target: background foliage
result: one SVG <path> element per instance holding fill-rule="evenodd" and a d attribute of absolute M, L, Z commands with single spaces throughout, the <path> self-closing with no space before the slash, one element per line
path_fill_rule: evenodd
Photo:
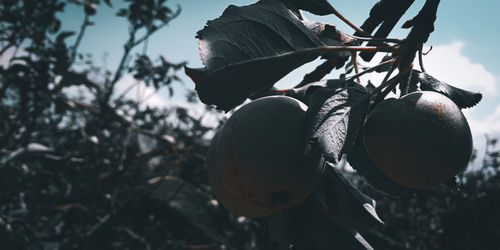
<path fill-rule="evenodd" d="M 185 64 L 169 62 L 165 56 L 154 59 L 142 54 L 132 55 L 133 49 L 141 45 L 145 52 L 148 38 L 181 13 L 181 9 L 171 9 L 165 0 L 126 0 L 128 8 L 117 9 L 117 18 L 125 18 L 129 23 L 129 39 L 123 43 L 123 56 L 115 71 L 110 71 L 96 66 L 78 47 L 97 10 L 105 5 L 112 7 L 111 1 L 5 0 L 0 3 L 0 56 L 4 57 L 9 49 L 19 50 L 18 56 L 8 58 L 8 64 L 0 69 L 0 229 L 0 249 L 274 249 L 279 246 L 269 238 L 267 225 L 269 218 L 251 219 L 236 216 L 218 204 L 212 195 L 205 170 L 205 156 L 213 128 L 206 126 L 185 108 L 156 109 L 142 106 L 139 102 L 122 98 L 124 93 L 116 93 L 115 84 L 127 74 L 155 88 L 171 88 L 177 81 L 177 71 Z M 376 249 L 497 249 L 500 244 L 500 211 L 500 197 L 499 152 L 496 139 L 489 138 L 482 169 L 462 174 L 460 191 L 452 192 L 444 185 L 429 191 L 419 192 L 407 199 L 392 199 L 375 192 L 361 177 L 346 170 L 340 169 L 354 183 L 377 200 L 377 209 L 386 226 L 363 234 Z M 57 17 L 69 3 L 79 5 L 85 14 L 79 31 L 60 30 L 61 22 Z M 85 86 L 93 95 L 80 99 L 69 98 L 64 90 L 72 86 Z M 76 39 L 71 44 L 66 41 L 71 36 Z M 335 250 L 335 241 L 331 241 L 330 248 Z"/>

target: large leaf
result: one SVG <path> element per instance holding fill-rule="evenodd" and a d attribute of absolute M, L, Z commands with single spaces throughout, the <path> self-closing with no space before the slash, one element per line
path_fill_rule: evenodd
<path fill-rule="evenodd" d="M 319 88 L 312 93 L 310 99 L 309 107 L 306 113 L 307 125 L 307 134 L 309 138 L 317 140 L 325 158 L 330 161 L 336 163 L 345 152 L 349 152 L 358 131 L 363 124 L 370 100 L 370 96 L 364 87 L 351 81 L 349 87 L 341 88 Z"/>
<path fill-rule="evenodd" d="M 408 197 L 413 191 L 397 183 L 391 179 L 386 175 L 373 163 L 368 154 L 364 146 L 363 139 L 363 132 L 364 131 L 360 130 L 352 149 L 352 151 L 347 155 L 347 159 L 350 165 L 360 174 L 364 177 L 373 188 L 381 192 L 386 195 L 394 197 Z"/>
<path fill-rule="evenodd" d="M 206 69 L 195 71 L 187 68 L 188 74 L 196 84 L 196 89 L 201 100 L 207 104 L 215 104 L 219 108 L 227 111 L 240 104 L 250 95 L 262 89 L 267 89 L 284 76 L 296 68 L 317 58 L 321 53 L 316 50 L 303 50 L 325 46 L 315 33 L 308 28 L 282 2 L 271 0 L 263 0 L 255 4 L 242 7 L 230 6 L 226 9 L 221 17 L 208 22 L 206 27 L 198 33 L 201 58 Z"/>
<path fill-rule="evenodd" d="M 317 15 L 325 15 L 332 14 L 332 10 L 327 0 L 289 0 L 292 4 L 293 4 L 299 9 L 305 10 Z M 283 0 L 281 1 L 286 2 L 287 0 Z"/>
<path fill-rule="evenodd" d="M 373 249 L 355 230 L 345 228 L 336 224 L 328 219 L 328 209 L 325 200 L 325 186 L 323 182 L 320 182 L 314 192 L 303 202 L 296 206 L 279 212 L 273 215 L 269 222 L 269 233 L 272 239 L 279 242 L 284 246 L 288 246 L 291 244 L 298 249 L 331 249 L 334 245 L 336 249 L 361 249 L 359 250 Z"/>
<path fill-rule="evenodd" d="M 482 93 L 476 93 L 465 90 L 455 87 L 443 82 L 428 74 L 417 70 L 413 70 L 412 76 L 412 80 L 410 85 L 415 85 L 419 82 L 421 90 L 434 91 L 445 95 L 451 99 L 458 107 L 463 108 L 469 108 L 474 106 L 479 103 L 482 98 Z"/>
<path fill-rule="evenodd" d="M 209 203 L 209 197 L 196 188 L 195 186 L 178 177 L 172 176 L 164 176 L 162 177 L 157 177 L 150 180 L 152 192 L 150 194 L 150 198 L 163 204 L 170 208 L 179 212 L 183 217 L 178 219 L 184 219 L 189 222 L 195 227 L 211 238 L 215 237 L 213 230 L 214 224 L 214 220 L 210 217 L 206 208 Z"/>
<path fill-rule="evenodd" d="M 355 230 L 363 230 L 379 226 L 384 224 L 375 211 L 375 200 L 374 200 L 367 196 L 354 186 L 340 173 L 331 165 L 326 169 L 328 170 L 327 174 L 325 192 L 325 198 L 328 209 L 329 219 L 335 223 L 344 227 Z"/>

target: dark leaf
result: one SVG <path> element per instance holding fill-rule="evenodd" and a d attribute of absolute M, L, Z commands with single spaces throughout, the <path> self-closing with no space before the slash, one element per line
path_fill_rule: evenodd
<path fill-rule="evenodd" d="M 320 22 L 302 21 L 306 26 L 316 34 L 325 45 L 332 46 L 351 45 L 355 45 L 355 39 L 341 31 L 337 30 L 335 26 L 324 22 Z M 337 65 L 343 65 L 346 60 L 350 57 L 351 53 L 347 51 L 333 51 L 331 52 L 327 52 L 322 54 L 322 58 L 329 59 L 333 59 L 337 61 Z"/>
<path fill-rule="evenodd" d="M 319 15 L 325 15 L 332 14 L 332 11 L 330 5 L 327 0 L 291 0 L 289 1 L 299 9 L 305 10 L 314 14 Z M 286 0 L 283 1 L 286 2 Z"/>
<path fill-rule="evenodd" d="M 308 138 L 317 138 L 320 147 L 325 158 L 330 161 L 335 163 L 339 160 L 343 153 L 349 152 L 358 131 L 363 124 L 370 99 L 366 89 L 360 85 L 351 81 L 351 86 L 344 88 L 336 89 L 320 88 L 313 92 L 310 98 L 309 108 L 306 113 L 307 125 L 307 134 Z"/>
<path fill-rule="evenodd" d="M 314 248 L 307 246 L 302 249 L 338 249 L 361 250 L 373 250 L 374 248 L 356 231 L 347 229 L 330 222 L 326 222 L 321 225 L 316 231 L 314 237 Z"/>
<path fill-rule="evenodd" d="M 97 10 L 97 5 L 94 3 L 86 2 L 84 8 L 85 14 L 89 15 L 91 16 L 96 14 Z"/>
<path fill-rule="evenodd" d="M 316 89 L 321 88 L 326 88 L 330 90 L 337 90 L 341 88 L 346 88 L 353 85 L 352 81 L 344 79 L 333 79 L 329 80 L 324 80 L 310 83 L 305 86 L 297 88 L 291 89 L 287 92 L 287 95 L 295 98 L 309 105 L 311 98 L 312 94 Z"/>
<path fill-rule="evenodd" d="M 116 16 L 118 16 L 122 17 L 127 16 L 128 12 L 128 10 L 123 8 L 119 10 L 116 14 Z"/>
<path fill-rule="evenodd" d="M 76 33 L 73 31 L 65 31 L 60 33 L 59 33 L 56 39 L 56 42 L 59 43 L 63 43 L 65 39 L 69 37 L 74 35 Z"/>
<path fill-rule="evenodd" d="M 318 66 L 311 72 L 305 75 L 302 80 L 297 86 L 303 86 L 306 84 L 314 82 L 319 81 L 328 74 L 335 68 L 339 68 L 343 66 L 344 62 L 340 62 L 336 60 L 327 60 Z"/>
<path fill-rule="evenodd" d="M 363 130 L 361 129 L 357 137 L 352 150 L 347 156 L 347 160 L 352 167 L 360 174 L 365 178 L 372 187 L 388 196 L 397 197 L 408 197 L 413 191 L 397 183 L 391 179 L 386 175 L 373 163 L 368 154 L 364 146 L 363 139 Z"/>
<path fill-rule="evenodd" d="M 154 190 L 150 193 L 150 198 L 162 203 L 171 208 L 178 211 L 182 216 L 194 226 L 198 228 L 206 235 L 214 237 L 214 233 L 212 229 L 214 225 L 214 222 L 208 214 L 206 209 L 199 209 L 207 206 L 206 205 L 209 201 L 209 197 L 199 190 L 193 185 L 180 178 L 173 176 L 164 176 L 162 181 L 158 182 L 153 186 Z"/>
<path fill-rule="evenodd" d="M 378 38 L 386 38 L 390 33 L 403 15 L 412 4 L 415 0 L 381 0 L 373 6 L 370 12 L 370 16 L 366 19 L 361 28 L 368 33 L 372 33 L 375 28 L 379 27 L 374 36 Z M 360 53 L 360 57 L 367 61 L 371 61 L 376 53 L 372 51 L 365 51 Z M 366 46 L 372 46 L 381 45 L 381 42 L 369 42 Z"/>
<path fill-rule="evenodd" d="M 339 225 L 350 229 L 359 230 L 363 230 L 379 226 L 384 224 L 375 211 L 375 201 L 363 193 L 354 186 L 331 165 L 327 169 L 327 177 L 325 180 L 325 198 L 328 209 L 329 219 Z"/>
<path fill-rule="evenodd" d="M 102 0 L 104 1 L 107 6 L 108 4 L 108 7 L 113 7 L 113 5 L 111 1 L 112 0 Z"/>
<path fill-rule="evenodd" d="M 198 94 L 204 103 L 217 105 L 219 109 L 229 110 L 240 104 L 249 96 L 259 90 L 268 89 L 281 78 L 296 68 L 317 58 L 320 54 L 317 50 L 303 50 L 324 46 L 317 36 L 280 2 L 271 0 L 264 0 L 252 5 L 241 7 L 229 6 L 220 18 L 208 22 L 206 27 L 198 33 L 201 59 L 205 65 L 206 73 L 201 81 L 195 81 Z"/>
<path fill-rule="evenodd" d="M 420 83 L 420 89 L 426 91 L 434 91 L 442 94 L 450 98 L 458 107 L 463 108 L 469 108 L 474 106 L 479 103 L 482 98 L 482 93 L 476 93 L 461 89 L 450 85 L 441 81 L 426 73 L 417 70 L 413 70 L 412 81 L 409 86 L 414 86 L 418 83 Z"/>

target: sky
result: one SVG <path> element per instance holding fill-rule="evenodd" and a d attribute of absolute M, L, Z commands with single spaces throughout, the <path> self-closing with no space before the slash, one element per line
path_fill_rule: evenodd
<path fill-rule="evenodd" d="M 455 0 L 451 1 L 441 1 L 438 11 L 434 30 L 425 46 L 433 50 L 423 59 L 428 73 L 445 82 L 468 90 L 483 93 L 483 101 L 475 107 L 464 111 L 471 127 L 474 138 L 474 146 L 479 149 L 479 156 L 482 157 L 486 133 L 500 138 L 500 55 L 500 29 L 497 25 L 500 21 L 500 1 L 494 0 L 471 1 L 467 0 Z M 256 1 L 240 0 L 168 0 L 168 5 L 172 7 L 181 6 L 182 13 L 164 29 L 157 32 L 149 41 L 147 53 L 153 58 L 163 55 L 171 62 L 187 61 L 189 67 L 202 67 L 195 35 L 197 31 L 203 28 L 207 21 L 219 17 L 229 4 L 240 6 L 250 4 Z M 123 48 L 123 44 L 127 37 L 127 26 L 123 19 L 114 16 L 120 6 L 121 1 L 112 0 L 115 5 L 112 9 L 104 5 L 99 6 L 98 15 L 92 18 L 96 25 L 89 28 L 79 50 L 93 54 L 97 64 L 105 65 L 112 70 L 117 67 Z M 329 0 L 334 7 L 354 23 L 361 25 L 375 1 L 359 0 Z M 83 18 L 83 11 L 77 7 L 70 5 L 62 15 L 63 29 L 78 29 Z M 157 93 L 150 89 L 144 87 L 140 90 L 150 93 L 149 105 L 162 107 L 182 102 L 183 98 L 182 94 L 170 99 L 164 91 Z M 277 84 L 278 87 L 290 87 L 299 82 L 304 74 L 312 70 L 320 62 L 316 61 L 302 67 L 288 75 Z M 408 31 L 399 28 L 404 21 L 414 16 L 424 4 L 425 0 L 416 0 L 389 37 L 404 38 Z M 332 16 L 321 17 L 306 13 L 307 19 L 331 23 L 346 33 L 352 33 L 351 29 Z M 186 88 L 194 89 L 194 83 L 180 71 L 181 78 Z M 364 79 L 368 78 L 375 82 L 380 82 L 382 75 L 371 74 Z M 124 89 L 131 80 L 128 76 L 118 87 Z M 177 88 L 178 92 L 182 93 L 184 88 Z M 370 66 L 374 63 L 364 63 Z M 106 60 L 102 60 L 107 53 Z"/>

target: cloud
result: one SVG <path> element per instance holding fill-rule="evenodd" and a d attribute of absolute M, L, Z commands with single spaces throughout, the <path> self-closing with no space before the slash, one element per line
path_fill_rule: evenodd
<path fill-rule="evenodd" d="M 495 135 L 500 138 L 500 104 L 498 104 L 494 110 L 493 112 L 488 115 L 483 119 L 469 119 L 470 126 L 474 128 L 474 133 L 482 134 L 482 135 L 486 134 L 490 134 Z"/>
<path fill-rule="evenodd" d="M 143 81 L 139 81 L 135 79 L 130 75 L 125 76 L 117 82 L 115 88 L 113 98 L 116 98 L 124 93 L 125 93 L 124 97 L 125 99 L 134 100 L 140 102 L 142 108 L 147 106 L 159 108 L 163 108 L 167 107 L 166 96 L 162 95 L 155 88 L 146 85 Z"/>
<path fill-rule="evenodd" d="M 435 46 L 433 48 L 427 56 L 424 56 L 424 65 L 428 73 L 434 76 L 440 80 L 448 83 L 460 88 L 466 89 L 472 91 L 478 91 L 486 95 L 494 96 L 498 94 L 497 80 L 493 74 L 487 71 L 483 65 L 473 62 L 462 53 L 466 43 L 459 41 L 452 42 L 454 43 Z M 428 50 L 429 48 L 423 50 Z"/>

